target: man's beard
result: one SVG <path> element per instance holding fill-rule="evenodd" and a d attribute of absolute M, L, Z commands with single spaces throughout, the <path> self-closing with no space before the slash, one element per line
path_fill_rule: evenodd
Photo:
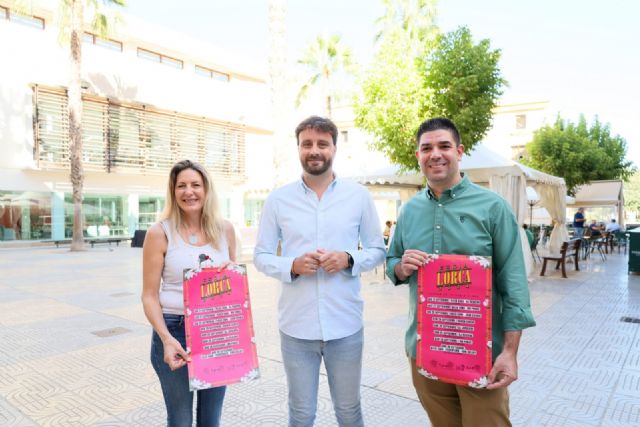
<path fill-rule="evenodd" d="M 321 156 L 316 157 L 312 158 L 308 156 L 300 162 L 305 172 L 311 175 L 321 175 L 331 168 L 332 164 L 332 159 L 330 158 L 327 159 Z M 315 167 L 309 165 L 308 162 L 313 160 L 316 161 L 322 161 L 322 165 Z"/>

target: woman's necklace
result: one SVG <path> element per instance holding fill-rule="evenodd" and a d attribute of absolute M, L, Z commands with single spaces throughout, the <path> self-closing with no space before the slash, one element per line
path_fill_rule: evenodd
<path fill-rule="evenodd" d="M 188 240 L 190 244 L 194 245 L 198 243 L 198 236 L 194 233 L 190 233 L 188 237 Z"/>
<path fill-rule="evenodd" d="M 198 243 L 199 239 L 197 232 L 191 232 L 186 226 L 185 229 L 186 233 L 187 231 L 188 236 L 188 240 L 189 244 L 194 245 L 195 245 Z"/>

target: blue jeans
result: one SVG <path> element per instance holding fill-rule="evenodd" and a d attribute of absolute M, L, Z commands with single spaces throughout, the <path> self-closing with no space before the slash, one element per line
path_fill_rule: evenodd
<path fill-rule="evenodd" d="M 342 427 L 360 427 L 364 425 L 362 415 L 360 400 L 360 385 L 362 365 L 363 335 L 363 328 L 356 333 L 344 338 L 327 341 L 298 339 L 280 332 L 281 338 L 281 348 L 288 386 L 289 422 L 289 427 L 304 427 L 313 426 L 316 414 L 319 381 L 320 363 L 323 358 L 327 373 L 331 396 L 338 424 Z"/>
<path fill-rule="evenodd" d="M 578 239 L 582 239 L 584 235 L 584 227 L 575 227 L 574 230 L 574 238 Z"/>
<path fill-rule="evenodd" d="M 189 391 L 188 374 L 186 366 L 174 371 L 164 362 L 164 352 L 162 342 L 158 334 L 154 331 L 152 336 L 151 353 L 151 363 L 159 378 L 167 412 L 167 427 L 191 427 L 193 416 L 193 392 Z M 197 391 L 196 426 L 201 427 L 219 427 L 226 386 Z M 184 317 L 179 315 L 164 314 L 164 320 L 171 335 L 179 341 L 182 346 L 186 348 Z"/>

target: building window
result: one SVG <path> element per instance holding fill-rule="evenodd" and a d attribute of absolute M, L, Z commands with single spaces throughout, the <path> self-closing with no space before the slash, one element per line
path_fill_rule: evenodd
<path fill-rule="evenodd" d="M 0 17 L 22 25 L 45 30 L 45 22 L 43 18 L 37 17 L 35 16 L 22 14 L 11 10 L 5 7 L 0 6 Z"/>
<path fill-rule="evenodd" d="M 204 67 L 196 65 L 195 70 L 196 74 L 213 79 L 218 81 L 225 82 L 229 82 L 230 78 L 229 74 L 224 73 Z"/>
<path fill-rule="evenodd" d="M 515 116 L 516 122 L 516 129 L 525 129 L 526 127 L 526 114 L 520 114 Z"/>
<path fill-rule="evenodd" d="M 178 59 L 173 58 L 154 52 L 145 49 L 139 48 L 137 50 L 137 57 L 145 59 L 153 62 L 160 63 L 178 69 L 183 69 L 183 61 Z"/>
<path fill-rule="evenodd" d="M 83 234 L 85 238 L 91 238 L 128 235 L 128 220 L 127 216 L 128 208 L 128 200 L 126 196 L 116 195 L 104 195 L 84 194 L 82 202 L 83 212 L 84 217 L 83 222 L 84 227 Z M 74 207 L 71 193 L 65 193 L 65 226 L 65 238 L 72 237 Z"/>
<path fill-rule="evenodd" d="M 49 194 L 33 192 L 4 192 L 0 191 L 0 241 L 23 240 L 33 240 L 50 239 L 52 229 L 51 197 Z"/>
<path fill-rule="evenodd" d="M 140 196 L 139 201 L 138 229 L 146 230 L 159 220 L 161 214 L 164 208 L 165 201 L 164 197 L 160 197 Z"/>
<path fill-rule="evenodd" d="M 174 162 L 187 158 L 202 163 L 210 169 L 215 178 L 245 180 L 245 131 L 241 126 L 199 117 L 137 105 L 121 104 L 113 100 L 85 94 L 83 98 L 83 116 L 82 123 L 84 168 L 88 171 L 153 175 L 165 175 Z M 68 109 L 67 96 L 63 90 L 36 86 L 34 90 L 35 108 L 35 137 L 34 158 L 41 169 L 61 170 L 69 167 Z"/>
<path fill-rule="evenodd" d="M 117 41 L 109 39 L 105 39 L 98 36 L 94 34 L 84 32 L 83 37 L 83 41 L 87 43 L 91 44 L 111 50 L 122 52 L 123 48 L 122 42 Z"/>
<path fill-rule="evenodd" d="M 342 142 L 344 143 L 348 142 L 349 138 L 349 136 L 348 131 L 345 130 L 340 132 Z"/>

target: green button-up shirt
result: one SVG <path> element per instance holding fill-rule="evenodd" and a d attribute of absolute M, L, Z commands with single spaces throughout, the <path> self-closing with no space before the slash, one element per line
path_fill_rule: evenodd
<path fill-rule="evenodd" d="M 518 224 L 507 202 L 495 193 L 470 182 L 468 178 L 463 176 L 462 180 L 452 188 L 443 192 L 439 199 L 428 189 L 421 191 L 402 207 L 387 256 L 387 276 L 397 285 L 409 282 L 410 289 L 409 326 L 406 333 L 405 342 L 407 354 L 416 358 L 417 294 L 417 273 L 412 274 L 406 281 L 399 281 L 393 270 L 406 249 L 416 249 L 428 253 L 492 256 L 493 293 L 492 297 L 493 359 L 502 351 L 504 332 L 521 330 L 535 325 L 530 305 L 530 299 Z"/>

